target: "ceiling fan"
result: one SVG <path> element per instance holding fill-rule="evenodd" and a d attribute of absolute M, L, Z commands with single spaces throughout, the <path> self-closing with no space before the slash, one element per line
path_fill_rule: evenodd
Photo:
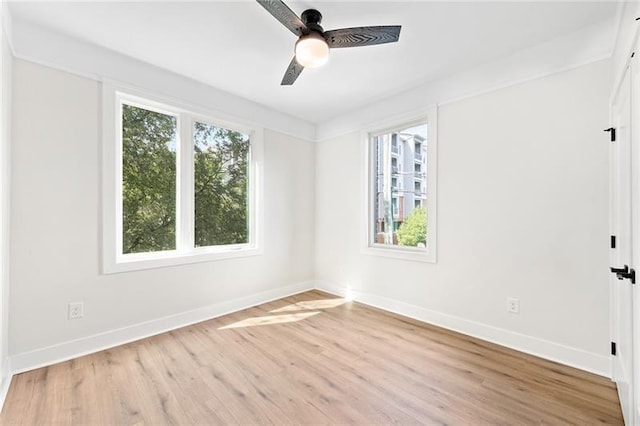
<path fill-rule="evenodd" d="M 325 31 L 320 25 L 322 18 L 321 13 L 314 9 L 305 10 L 300 18 L 280 0 L 256 0 L 262 6 L 282 24 L 299 38 L 295 45 L 295 54 L 288 67 L 280 85 L 292 85 L 305 67 L 311 68 L 320 66 L 327 62 L 330 48 L 337 48 L 367 46 L 394 42 L 398 42 L 401 26 L 375 26 L 347 28 Z"/>

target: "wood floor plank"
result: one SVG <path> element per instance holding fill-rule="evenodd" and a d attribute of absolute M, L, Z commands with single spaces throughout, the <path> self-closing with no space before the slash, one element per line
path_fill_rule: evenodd
<path fill-rule="evenodd" d="M 26 425 L 269 424 L 286 425 L 309 424 L 485 424 L 498 425 L 623 424 L 615 386 L 609 379 L 436 327 L 317 291 L 310 291 L 108 350 L 14 376 L 0 419 L 2 425 Z"/>

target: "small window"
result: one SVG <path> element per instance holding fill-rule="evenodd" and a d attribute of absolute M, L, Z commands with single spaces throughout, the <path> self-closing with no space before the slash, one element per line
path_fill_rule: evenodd
<path fill-rule="evenodd" d="M 391 209 L 391 215 L 393 218 L 397 218 L 399 215 L 399 207 L 398 198 L 394 197 L 392 198 Z M 394 228 L 395 230 L 395 225 Z"/>
<path fill-rule="evenodd" d="M 400 150 L 397 138 L 393 138 L 395 139 L 392 139 L 391 152 L 392 154 L 399 155 L 400 154 Z"/>
<path fill-rule="evenodd" d="M 391 160 L 391 173 L 393 174 L 397 174 L 400 170 L 399 166 L 398 165 L 399 163 L 397 158 L 396 157 L 392 157 Z"/>
<path fill-rule="evenodd" d="M 422 151 L 423 145 L 420 136 L 417 136 L 417 137 L 413 139 L 415 140 L 414 145 L 414 159 L 417 161 L 423 161 L 423 155 Z"/>
<path fill-rule="evenodd" d="M 366 153 L 368 157 L 369 173 L 368 220 L 366 253 L 435 262 L 435 212 L 435 170 L 436 126 L 425 119 L 377 132 L 368 133 Z M 400 145 L 404 146 L 407 153 L 413 151 L 414 155 L 396 156 L 393 151 Z M 402 173 L 401 170 L 413 170 L 413 173 Z M 396 190 L 402 187 L 403 182 L 405 188 L 414 190 Z M 435 118 L 435 111 L 428 116 Z"/>

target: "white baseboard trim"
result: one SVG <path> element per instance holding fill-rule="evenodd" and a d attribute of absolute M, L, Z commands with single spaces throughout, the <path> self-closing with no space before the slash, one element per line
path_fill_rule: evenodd
<path fill-rule="evenodd" d="M 607 377 L 611 379 L 611 362 L 609 357 L 585 351 L 557 343 L 507 330 L 455 316 L 431 310 L 418 306 L 377 295 L 350 290 L 348 295 L 346 287 L 323 281 L 316 281 L 316 289 L 340 296 L 349 298 L 364 304 L 368 305 L 451 330 L 549 360 Z"/>
<path fill-rule="evenodd" d="M 7 358 L 5 363 L 1 363 L 5 366 L 6 371 L 2 371 L 0 377 L 0 413 L 4 405 L 12 379 L 13 375 L 11 372 L 10 360 L 11 359 Z"/>
<path fill-rule="evenodd" d="M 221 316 L 264 303 L 313 289 L 315 281 L 306 281 L 215 304 L 189 311 L 109 331 L 18 354 L 12 355 L 10 359 L 11 375 L 50 365 L 124 344 Z"/>

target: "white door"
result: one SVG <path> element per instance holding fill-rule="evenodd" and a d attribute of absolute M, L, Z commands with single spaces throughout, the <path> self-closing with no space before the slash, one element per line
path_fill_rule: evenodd
<path fill-rule="evenodd" d="M 612 339 L 616 346 L 616 353 L 613 357 L 613 378 L 616 383 L 626 425 L 636 425 L 634 393 L 634 314 L 633 285 L 629 276 L 639 263 L 635 261 L 637 256 L 634 252 L 634 236 L 640 231 L 632 219 L 638 216 L 638 196 L 632 193 L 632 181 L 638 179 L 638 171 L 634 157 L 638 150 L 632 144 L 631 122 L 632 116 L 632 69 L 631 65 L 626 71 L 614 99 L 612 107 L 612 125 L 615 130 L 615 142 L 610 143 L 611 221 L 611 232 L 615 237 L 615 248 L 611 249 L 611 266 L 618 272 L 610 274 L 612 329 Z"/>
<path fill-rule="evenodd" d="M 632 264 L 640 268 L 640 68 L 636 54 L 631 60 L 630 71 L 631 77 L 631 152 L 632 156 L 631 169 L 631 197 L 632 201 L 631 216 L 632 238 Z M 634 409 L 634 421 L 640 423 L 640 313 L 636 312 L 640 307 L 640 291 L 638 287 L 640 280 L 640 275 L 636 281 L 638 285 L 632 285 L 633 305 L 634 312 L 633 319 L 633 331 L 634 349 L 633 368 L 634 372 L 633 391 L 635 400 Z"/>

